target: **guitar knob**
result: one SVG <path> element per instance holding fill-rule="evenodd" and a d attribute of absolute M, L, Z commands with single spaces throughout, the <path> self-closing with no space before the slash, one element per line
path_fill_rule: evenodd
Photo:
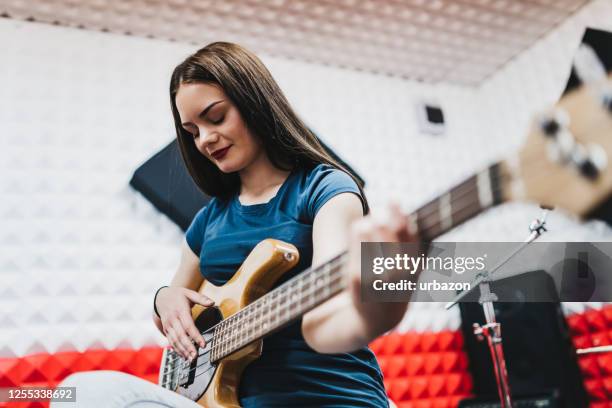
<path fill-rule="evenodd" d="M 587 178 L 593 180 L 595 180 L 607 165 L 607 157 L 605 152 L 601 146 L 593 144 L 591 144 L 586 148 L 578 144 L 573 154 L 572 160 L 577 166 L 581 174 Z"/>
<path fill-rule="evenodd" d="M 591 160 L 584 160 L 579 166 L 580 173 L 587 178 L 591 180 L 595 180 L 598 176 L 599 175 L 599 171 L 596 166 L 595 166 Z"/>
<path fill-rule="evenodd" d="M 554 140 L 548 143 L 548 156 L 552 161 L 564 164 L 570 161 L 577 163 L 581 162 L 586 154 L 580 155 L 580 151 L 576 147 L 577 145 L 572 134 L 566 129 L 564 129 L 556 133 Z"/>
<path fill-rule="evenodd" d="M 560 108 L 556 108 L 554 111 L 547 114 L 543 117 L 540 123 L 541 130 L 545 136 L 551 138 L 555 138 L 563 128 L 569 127 L 569 116 L 566 111 Z"/>
<path fill-rule="evenodd" d="M 556 119 L 552 118 L 549 118 L 544 120 L 541 124 L 541 128 L 544 135 L 551 138 L 556 136 L 558 134 L 561 127 L 559 123 Z"/>
<path fill-rule="evenodd" d="M 604 149 L 600 145 L 592 144 L 587 145 L 588 155 L 588 161 L 592 163 L 592 165 L 596 168 L 598 173 L 603 171 L 607 166 L 607 155 Z"/>

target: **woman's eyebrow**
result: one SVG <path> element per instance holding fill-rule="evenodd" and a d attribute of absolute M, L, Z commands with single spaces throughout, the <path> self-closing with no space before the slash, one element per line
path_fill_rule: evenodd
<path fill-rule="evenodd" d="M 199 115 L 200 119 L 201 118 L 205 117 L 209 110 L 214 106 L 219 103 L 223 101 L 224 100 L 220 100 L 213 102 L 206 107 Z M 181 124 L 184 126 L 193 125 L 193 123 L 189 122 L 185 122 Z"/>

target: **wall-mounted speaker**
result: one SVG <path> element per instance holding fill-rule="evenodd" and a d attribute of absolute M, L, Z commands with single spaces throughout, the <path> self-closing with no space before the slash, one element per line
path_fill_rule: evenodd
<path fill-rule="evenodd" d="M 434 101 L 420 101 L 416 103 L 416 114 L 420 132 L 425 134 L 438 135 L 445 133 L 446 129 L 446 124 L 443 110 L 440 104 Z"/>

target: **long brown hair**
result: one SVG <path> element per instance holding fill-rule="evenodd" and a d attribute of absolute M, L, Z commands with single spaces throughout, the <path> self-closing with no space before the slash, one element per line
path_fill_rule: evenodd
<path fill-rule="evenodd" d="M 178 143 L 187 168 L 194 181 L 202 191 L 210 196 L 226 199 L 239 191 L 240 181 L 237 173 L 223 173 L 209 160 L 197 150 L 193 138 L 183 129 L 175 100 L 180 85 L 190 83 L 207 83 L 219 85 L 236 107 L 247 127 L 262 143 L 264 149 L 272 164 L 280 169 L 290 170 L 298 166 L 310 168 L 320 164 L 328 164 L 347 173 L 355 180 L 363 198 L 364 213 L 368 212 L 369 208 L 361 182 L 328 154 L 316 137 L 294 112 L 286 98 L 268 70 L 256 55 L 238 45 L 225 42 L 216 42 L 208 45 L 188 57 L 174 69 L 170 83 L 170 96 Z"/>

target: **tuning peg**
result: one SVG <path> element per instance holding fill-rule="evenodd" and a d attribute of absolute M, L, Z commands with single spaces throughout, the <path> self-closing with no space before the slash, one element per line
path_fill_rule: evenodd
<path fill-rule="evenodd" d="M 579 165 L 579 169 L 581 174 L 589 179 L 593 180 L 597 178 L 599 174 L 599 171 L 595 166 L 590 160 L 585 160 Z"/>
<path fill-rule="evenodd" d="M 555 133 L 554 139 L 547 144 L 548 157 L 552 161 L 563 164 L 572 164 L 579 170 L 582 175 L 592 180 L 596 179 L 599 175 L 607 166 L 607 155 L 604 149 L 600 145 L 590 144 L 586 147 L 581 144 L 576 142 L 575 138 L 566 127 Z"/>
<path fill-rule="evenodd" d="M 561 126 L 557 120 L 553 118 L 552 118 L 545 120 L 541 125 L 543 134 L 548 137 L 551 138 L 556 137 L 560 130 L 561 130 Z"/>
<path fill-rule="evenodd" d="M 561 163 L 566 163 L 573 160 L 574 155 L 581 153 L 576 151 L 576 144 L 573 135 L 565 128 L 555 134 L 555 138 L 548 145 L 548 156 L 553 161 Z"/>
<path fill-rule="evenodd" d="M 544 135 L 548 137 L 553 138 L 557 136 L 561 130 L 569 125 L 569 115 L 564 110 L 557 108 L 552 112 L 544 116 L 540 122 L 540 127 Z"/>
<path fill-rule="evenodd" d="M 604 149 L 599 145 L 589 144 L 587 148 L 588 154 L 588 158 L 586 162 L 580 168 L 582 173 L 586 176 L 590 178 L 595 179 L 607 166 L 607 155 Z"/>
<path fill-rule="evenodd" d="M 548 118 L 550 119 L 545 119 L 541 124 L 541 128 L 544 135 L 548 137 L 555 137 L 559 131 L 561 127 L 559 123 L 553 118 Z"/>
<path fill-rule="evenodd" d="M 591 144 L 586 148 L 583 146 L 577 144 L 572 156 L 572 162 L 576 164 L 582 175 L 592 180 L 596 179 L 605 168 L 607 165 L 607 156 L 604 149 L 600 145 Z"/>

